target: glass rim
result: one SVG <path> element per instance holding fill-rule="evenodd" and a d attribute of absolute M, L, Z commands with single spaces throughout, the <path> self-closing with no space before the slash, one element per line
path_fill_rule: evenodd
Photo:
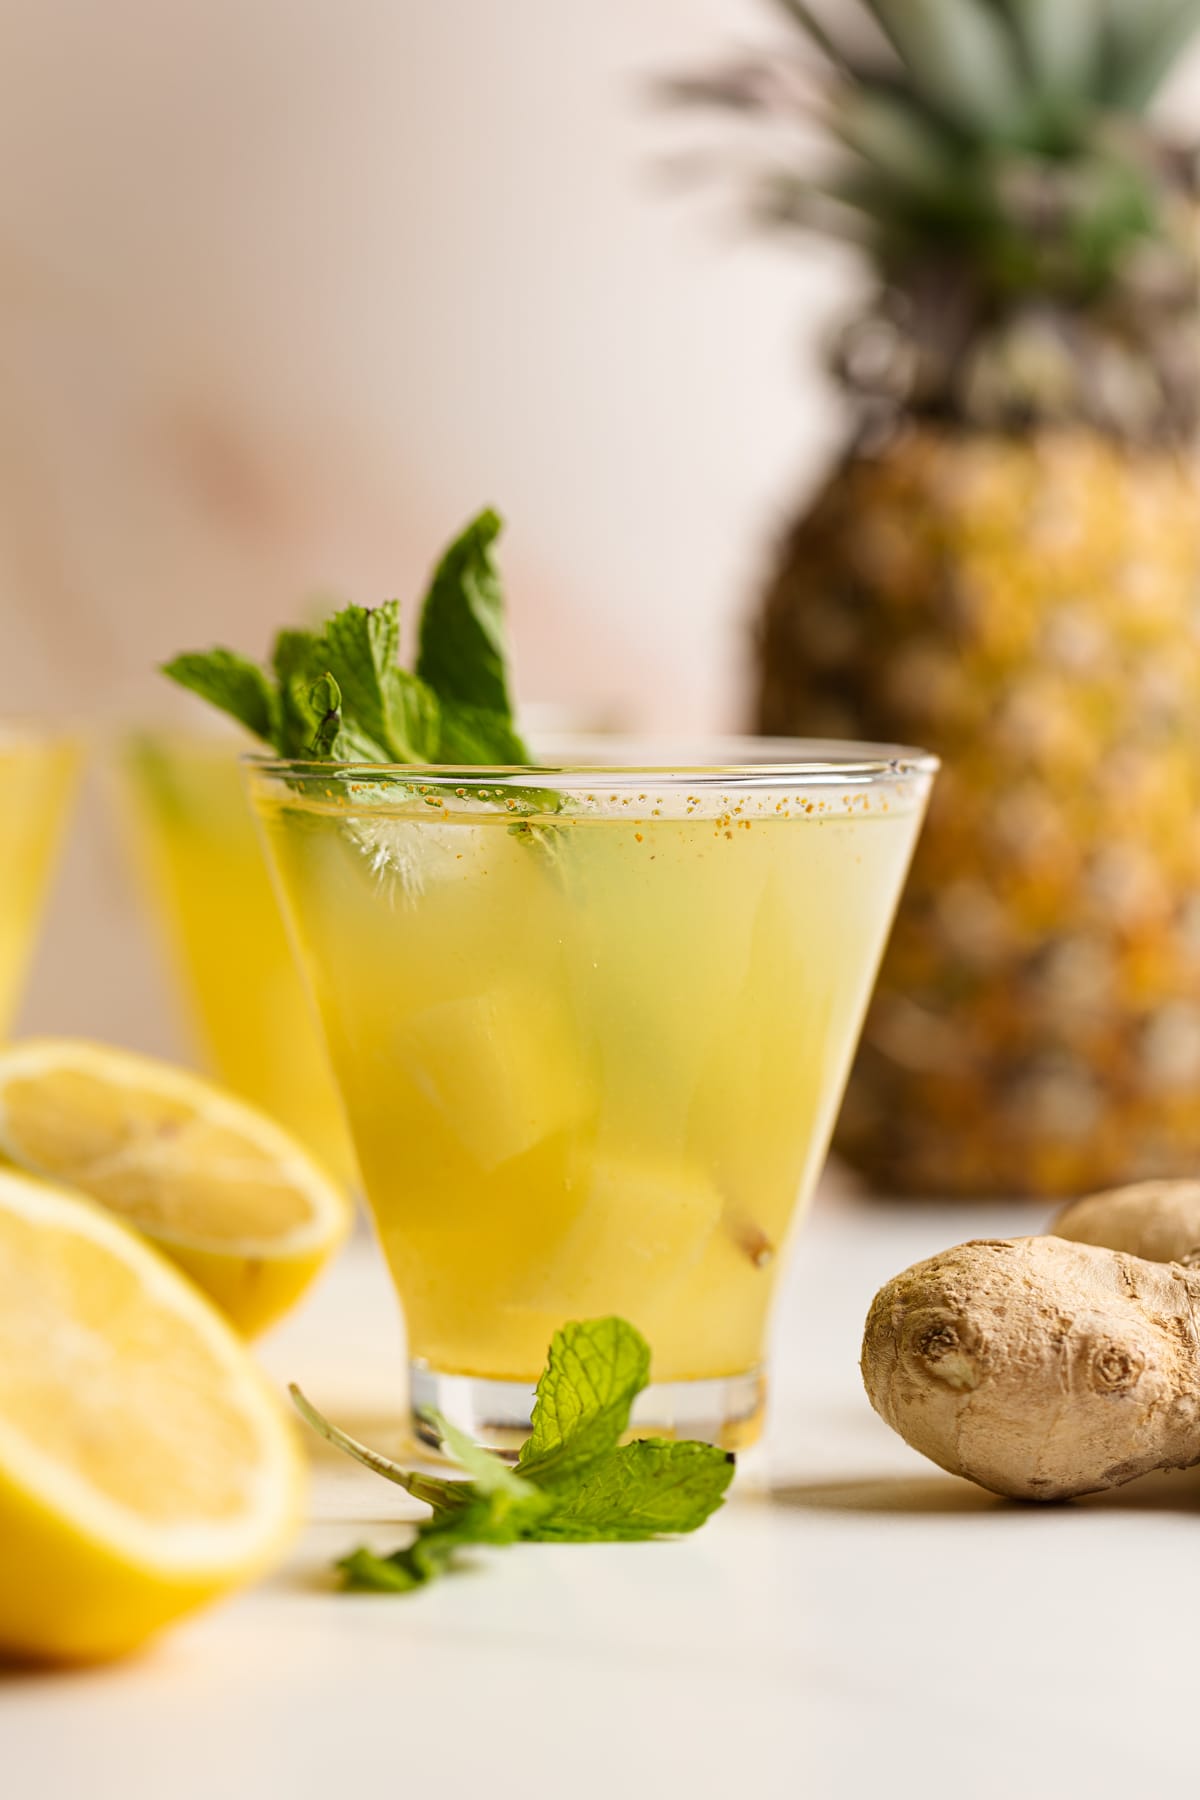
<path fill-rule="evenodd" d="M 518 785 L 622 786 L 647 782 L 705 786 L 757 784 L 878 786 L 935 776 L 941 765 L 937 755 L 914 747 L 844 740 L 721 737 L 685 741 L 688 753 L 660 760 L 671 748 L 671 741 L 580 736 L 546 743 L 553 760 L 531 764 L 425 764 L 364 761 L 336 762 L 282 757 L 266 752 L 244 751 L 239 760 L 248 771 L 265 776 L 331 780 L 394 779 L 403 782 Z M 579 760 L 591 750 L 600 754 L 600 760 Z M 712 754 L 694 754 L 701 745 Z M 734 751 L 754 752 L 737 758 Z"/>

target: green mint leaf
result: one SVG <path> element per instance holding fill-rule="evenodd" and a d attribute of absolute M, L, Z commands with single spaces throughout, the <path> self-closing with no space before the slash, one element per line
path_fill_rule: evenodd
<path fill-rule="evenodd" d="M 708 1444 L 647 1439 L 626 1444 L 580 1468 L 572 1478 L 555 1484 L 553 1510 L 523 1532 L 528 1541 L 634 1541 L 694 1531 L 721 1505 L 734 1473 L 735 1459 L 730 1453 Z"/>
<path fill-rule="evenodd" d="M 334 613 L 326 624 L 323 643 L 327 667 L 335 676 L 341 689 L 346 712 L 353 719 L 360 734 L 388 748 L 392 734 L 388 686 L 392 672 L 398 670 L 399 642 L 399 607 L 397 601 L 389 601 L 374 609 L 352 604 Z"/>
<path fill-rule="evenodd" d="M 546 1368 L 537 1386 L 531 1433 L 517 1461 L 518 1473 L 547 1487 L 575 1477 L 583 1466 L 615 1448 L 628 1427 L 633 1402 L 649 1381 L 650 1351 L 644 1339 L 632 1326 L 617 1317 L 568 1324 L 552 1339 Z"/>
<path fill-rule="evenodd" d="M 328 621 L 322 643 L 326 664 L 341 688 L 343 724 L 335 746 L 338 759 L 426 764 L 437 759 L 441 713 L 435 693 L 423 682 L 399 666 L 399 604 L 392 600 L 374 610 L 354 605 L 342 609 Z"/>
<path fill-rule="evenodd" d="M 442 701 L 436 760 L 446 764 L 485 764 L 511 766 L 528 764 L 532 757 L 507 715 L 453 701 Z"/>
<path fill-rule="evenodd" d="M 442 709 L 437 696 L 425 683 L 412 674 L 400 668 L 394 668 L 389 685 L 390 697 L 390 713 L 394 741 L 406 743 L 411 749 L 413 761 L 431 763 L 444 760 L 439 750 Z"/>
<path fill-rule="evenodd" d="M 412 1566 L 408 1552 L 396 1552 L 384 1557 L 360 1547 L 335 1564 L 342 1576 L 345 1589 L 352 1592 L 408 1592 L 424 1584 L 430 1578 Z"/>
<path fill-rule="evenodd" d="M 344 1587 L 350 1591 L 409 1592 L 428 1584 L 453 1566 L 461 1549 L 469 1545 L 489 1541 L 485 1533 L 485 1508 L 475 1517 L 473 1508 L 471 1517 L 464 1511 L 454 1528 L 442 1529 L 440 1520 L 419 1527 L 411 1545 L 383 1557 L 361 1547 L 336 1564 L 342 1574 Z"/>
<path fill-rule="evenodd" d="M 480 513 L 447 549 L 433 575 L 421 609 L 416 675 L 437 693 L 443 705 L 452 704 L 492 713 L 511 723 L 513 709 L 507 671 L 507 646 L 503 587 L 491 550 L 503 527 L 499 515 L 490 508 Z M 529 761 L 527 753 L 516 759 L 521 762 Z"/>
<path fill-rule="evenodd" d="M 280 724 L 279 697 L 266 675 L 257 665 L 228 649 L 214 647 L 211 651 L 180 654 L 162 666 L 162 674 L 230 715 L 272 748 L 278 748 Z"/>
<path fill-rule="evenodd" d="M 277 634 L 272 648 L 271 668 L 277 682 L 282 686 L 295 679 L 306 685 L 310 684 L 324 671 L 325 663 L 322 633 L 300 628 L 283 628 Z"/>
<path fill-rule="evenodd" d="M 318 685 L 329 675 L 320 635 L 310 631 L 285 629 L 277 634 L 272 651 L 271 668 L 278 690 L 280 728 L 277 747 L 281 755 L 303 759 L 317 755 L 320 760 L 332 750 L 332 739 L 324 752 L 314 752 L 313 744 L 325 741 L 328 735 L 325 712 L 316 705 Z"/>
<path fill-rule="evenodd" d="M 520 1541 L 530 1520 L 511 1507 L 503 1494 L 494 1493 L 453 1514 L 443 1514 L 418 1527 L 412 1544 L 384 1558 L 360 1548 L 337 1564 L 348 1589 L 394 1592 L 413 1591 L 458 1566 L 461 1551 L 477 1546 L 504 1546 Z"/>
<path fill-rule="evenodd" d="M 409 762 L 414 760 L 407 743 L 397 744 L 392 737 L 388 698 L 389 670 L 400 674 L 395 661 L 399 637 L 398 608 L 394 601 L 376 609 L 354 606 L 343 608 L 329 619 L 319 645 L 323 664 L 336 681 L 342 698 L 339 728 L 330 750 L 336 761 Z"/>

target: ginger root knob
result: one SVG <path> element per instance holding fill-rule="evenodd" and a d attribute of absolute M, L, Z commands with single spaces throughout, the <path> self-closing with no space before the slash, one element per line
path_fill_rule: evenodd
<path fill-rule="evenodd" d="M 1060 1210 L 1049 1229 L 1057 1237 L 1124 1251 L 1151 1261 L 1178 1262 L 1188 1266 L 1200 1266 L 1200 1181 L 1157 1179 L 1079 1199 Z"/>
<path fill-rule="evenodd" d="M 969 1242 L 916 1265 L 889 1282 L 874 1299 L 866 1324 L 861 1367 L 868 1395 L 875 1409 L 908 1443 L 947 1470 L 1003 1495 L 1049 1501 L 1109 1488 L 1156 1469 L 1183 1467 L 1200 1461 L 1200 1344 L 1193 1312 L 1200 1309 L 1200 1273 L 1055 1236 Z"/>

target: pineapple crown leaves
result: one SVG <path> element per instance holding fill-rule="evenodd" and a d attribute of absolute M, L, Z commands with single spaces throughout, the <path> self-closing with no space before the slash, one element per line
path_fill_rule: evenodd
<path fill-rule="evenodd" d="M 1141 119 L 1200 25 L 1200 0 L 855 0 L 849 21 L 840 6 L 837 30 L 806 0 L 773 0 L 829 74 L 861 96 L 898 100 L 960 140 L 1021 145 L 1028 149 L 1067 153 L 1097 111 Z M 679 97 L 749 110 L 785 90 L 768 77 L 788 60 L 783 52 L 769 62 L 752 58 L 737 67 L 668 82 Z"/>
<path fill-rule="evenodd" d="M 1136 435 L 1187 435 L 1200 405 L 1200 379 L 1188 360 L 1200 308 L 1194 233 L 1199 161 L 1194 147 L 1174 143 L 1148 123 L 1146 110 L 1200 23 L 1200 0 L 862 0 L 820 10 L 808 0 L 773 0 L 795 31 L 774 53 L 667 83 L 669 99 L 718 109 L 783 136 L 773 162 L 754 170 L 751 211 L 763 224 L 839 236 L 867 254 L 882 286 L 864 330 L 852 329 L 838 354 L 837 371 L 854 390 L 911 409 L 979 417 L 998 407 L 1004 424 L 1062 412 Z M 788 130 L 816 123 L 827 149 L 815 168 L 811 145 Z"/>

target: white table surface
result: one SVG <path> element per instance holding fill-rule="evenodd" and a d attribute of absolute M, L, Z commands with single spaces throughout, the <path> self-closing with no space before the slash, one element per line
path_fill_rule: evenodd
<path fill-rule="evenodd" d="M 420 1512 L 401 1493 L 317 1446 L 311 1523 L 286 1566 L 267 1583 L 173 1632 L 141 1658 L 102 1671 L 0 1678 L 0 1794 L 7 1800 L 265 1800 L 352 1795 L 699 1796 L 730 1794 L 897 1800 L 1132 1797 L 1200 1787 L 1197 1597 L 1200 1590 L 1200 1476 L 1156 1478 L 1122 1494 L 1045 1510 L 1002 1503 L 924 1463 L 872 1415 L 855 1369 L 861 1323 L 874 1288 L 908 1262 L 965 1237 L 1037 1229 L 1041 1216 L 1023 1209 L 877 1206 L 838 1199 L 818 1206 L 803 1235 L 778 1308 L 774 1402 L 767 1446 L 748 1459 L 729 1505 L 694 1538 L 656 1545 L 523 1547 L 479 1554 L 479 1568 L 411 1597 L 346 1596 L 332 1590 L 330 1561 L 363 1539 L 385 1549 L 399 1540 L 396 1521 Z M 300 1313 L 263 1347 L 273 1374 L 300 1380 L 319 1405 L 379 1443 L 393 1440 L 403 1352 L 388 1287 L 370 1246 L 355 1244 Z"/>

